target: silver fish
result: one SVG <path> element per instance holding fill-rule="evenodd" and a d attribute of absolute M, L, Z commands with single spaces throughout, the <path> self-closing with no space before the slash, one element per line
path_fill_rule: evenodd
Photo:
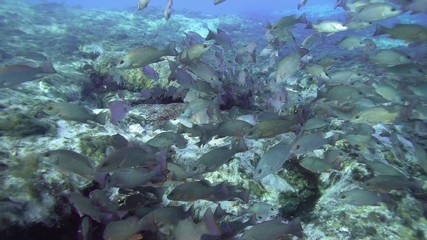
<path fill-rule="evenodd" d="M 165 20 L 169 20 L 170 16 L 171 17 L 173 2 L 173 0 L 167 0 L 167 2 L 165 6 L 164 12 L 164 16 Z"/>
<path fill-rule="evenodd" d="M 164 181 L 166 180 L 164 175 L 166 168 L 165 164 L 162 164 L 155 167 L 151 170 L 143 167 L 129 168 L 118 170 L 109 175 L 106 182 L 108 187 L 116 187 L 124 189 L 132 189 L 140 186 L 144 186 L 145 184 Z"/>
<path fill-rule="evenodd" d="M 362 186 L 368 190 L 372 190 L 377 191 L 383 193 L 388 193 L 393 190 L 402 191 L 423 192 L 422 183 L 418 181 L 413 181 L 404 176 L 388 175 L 379 175 L 365 181 Z"/>
<path fill-rule="evenodd" d="M 253 204 L 247 209 L 243 209 L 240 213 L 247 214 L 255 214 L 256 216 L 256 220 L 259 221 L 265 221 L 272 217 L 277 216 L 279 213 L 279 209 L 278 211 L 277 207 L 271 205 L 263 202 L 257 202 Z"/>
<path fill-rule="evenodd" d="M 128 146 L 130 147 L 125 147 L 118 150 L 114 152 L 107 156 L 103 159 L 101 161 L 95 169 L 98 172 L 111 172 L 126 168 L 136 167 L 141 166 L 150 166 L 157 165 L 158 163 L 156 154 L 149 152 L 138 147 Z"/>
<path fill-rule="evenodd" d="M 322 34 L 315 32 L 306 37 L 303 41 L 300 46 L 301 48 L 309 50 L 316 46 L 321 41 L 323 37 Z"/>
<path fill-rule="evenodd" d="M 94 220 L 100 223 L 103 217 L 103 216 L 99 210 L 99 208 L 92 203 L 89 198 L 83 197 L 80 193 L 72 192 L 69 195 L 69 199 L 81 217 L 85 215 L 89 216 Z"/>
<path fill-rule="evenodd" d="M 172 162 L 168 162 L 167 166 L 167 170 L 169 171 L 168 175 L 168 179 L 172 180 L 173 181 L 184 181 L 191 178 L 194 179 L 201 179 L 201 175 L 199 174 L 194 174 L 191 172 L 186 170 L 185 166 L 183 166 L 176 164 Z"/>
<path fill-rule="evenodd" d="M 188 66 L 189 67 L 189 71 L 193 73 L 204 80 L 210 83 L 216 84 L 220 84 L 219 78 L 219 74 L 217 70 L 216 70 L 208 64 L 205 63 L 201 61 L 200 61 L 196 63 L 195 62 L 191 62 Z"/>
<path fill-rule="evenodd" d="M 163 233 L 169 236 L 173 232 L 175 228 L 179 223 L 181 221 L 185 219 L 191 215 L 191 207 L 187 212 L 183 206 L 173 207 L 175 206 L 167 206 L 169 207 L 158 208 L 153 210 L 145 216 L 139 221 L 141 225 L 143 230 L 153 231 L 153 227 L 154 228 Z"/>
<path fill-rule="evenodd" d="M 386 194 L 381 193 L 373 191 L 370 191 L 362 189 L 355 189 L 351 190 L 342 192 L 338 195 L 338 199 L 343 202 L 354 205 L 359 206 L 374 205 L 378 205 L 381 203 L 390 203 L 391 201 L 391 197 Z"/>
<path fill-rule="evenodd" d="M 224 46 L 231 46 L 232 44 L 232 40 L 230 36 L 224 31 L 218 28 L 217 31 L 217 33 L 215 33 L 209 29 L 208 28 L 209 32 L 205 40 L 215 40 L 215 42 L 217 45 Z"/>
<path fill-rule="evenodd" d="M 150 0 L 139 0 L 137 6 L 137 10 L 142 10 L 146 8 L 150 2 Z"/>
<path fill-rule="evenodd" d="M 85 123 L 89 121 L 93 121 L 101 124 L 105 124 L 105 115 L 101 113 L 99 114 L 94 114 L 88 109 L 79 105 L 74 103 L 60 102 L 50 103 L 43 109 L 46 113 L 50 115 L 57 116 L 65 120 L 70 120 Z"/>
<path fill-rule="evenodd" d="M 288 160 L 293 156 L 292 149 L 293 149 L 293 145 L 286 142 L 282 141 L 270 148 L 261 158 L 256 167 L 254 175 L 254 180 L 259 180 L 265 177 L 270 174 L 275 173 L 282 169 L 283 163 Z"/>
<path fill-rule="evenodd" d="M 374 35 L 375 36 L 376 36 L 384 34 L 389 34 L 391 38 L 404 40 L 405 41 L 409 43 L 416 42 L 423 42 L 427 41 L 427 28 L 421 25 L 413 24 L 397 24 L 394 26 L 390 28 L 384 26 L 377 23 Z"/>
<path fill-rule="evenodd" d="M 399 15 L 403 13 L 402 12 L 401 10 L 393 6 L 389 5 L 385 3 L 372 3 L 365 5 L 357 9 L 355 15 L 353 16 L 353 20 L 364 21 L 370 22 L 382 20 L 394 17 Z"/>
<path fill-rule="evenodd" d="M 320 132 L 316 133 L 314 133 L 302 136 L 297 139 L 296 140 L 292 145 L 293 145 L 292 149 L 292 153 L 297 154 L 304 154 L 312 151 L 318 149 L 327 144 L 331 144 L 334 139 L 334 136 L 328 137 L 329 138 L 324 138 L 324 134 Z"/>
<path fill-rule="evenodd" d="M 225 0 L 214 0 L 214 5 L 217 5 L 221 3 L 227 1 Z"/>
<path fill-rule="evenodd" d="M 362 48 L 366 46 L 364 40 L 363 42 L 363 38 L 356 36 L 347 36 L 345 37 L 339 41 L 338 46 L 341 48 L 352 50 L 359 48 Z"/>
<path fill-rule="evenodd" d="M 395 50 L 389 49 L 383 49 L 385 50 L 381 50 L 369 59 L 373 60 L 376 64 L 383 66 L 389 67 L 401 64 L 407 64 L 412 62 L 412 57 L 410 57 L 410 56 Z"/>
<path fill-rule="evenodd" d="M 233 119 L 233 120 L 224 121 L 219 124 L 214 128 L 205 132 L 206 133 L 201 140 L 201 143 L 205 143 L 211 139 L 215 136 L 220 138 L 223 137 L 229 136 L 238 137 L 242 137 L 249 133 L 253 126 L 251 124 L 241 120 L 237 120 Z"/>
<path fill-rule="evenodd" d="M 186 147 L 188 141 L 181 135 L 176 133 L 170 132 L 163 132 L 158 134 L 154 137 L 147 141 L 146 144 L 154 147 L 161 148 L 168 148 L 174 145 L 179 148 L 181 148 L 181 149 Z"/>
<path fill-rule="evenodd" d="M 285 82 L 297 72 L 300 68 L 301 67 L 300 62 L 301 58 L 308 53 L 308 50 L 300 48 L 296 52 L 292 53 L 291 53 L 286 56 L 279 62 L 276 73 L 275 78 L 275 79 L 277 83 L 281 83 Z"/>
<path fill-rule="evenodd" d="M 413 13 L 427 13 L 427 0 L 414 0 L 406 6 L 405 5 L 405 9 L 407 9 L 413 11 Z"/>
<path fill-rule="evenodd" d="M 305 12 L 298 17 L 295 16 L 297 15 L 293 15 L 285 16 L 281 18 L 269 28 L 274 31 L 282 31 L 282 30 L 291 28 L 295 25 L 299 23 L 303 23 L 301 24 L 307 23 L 306 16 Z"/>
<path fill-rule="evenodd" d="M 216 185 L 211 185 L 211 183 L 205 180 L 201 180 L 203 181 L 188 182 L 181 184 L 177 186 L 171 191 L 167 197 L 168 199 L 178 201 L 195 201 L 201 199 L 212 201 L 229 201 L 235 198 L 239 198 L 245 202 L 248 202 L 249 191 L 236 189 L 236 187 L 227 185 L 225 181 Z"/>
<path fill-rule="evenodd" d="M 296 218 L 287 224 L 283 223 L 281 220 L 277 219 L 260 223 L 255 225 L 250 229 L 244 232 L 240 239 L 245 240 L 255 240 L 276 239 L 281 239 L 292 238 L 291 235 L 296 235 L 294 236 L 302 237 L 302 232 L 303 230 L 299 218 Z"/>
<path fill-rule="evenodd" d="M 330 79 L 329 75 L 328 74 L 325 70 L 325 69 L 322 65 L 316 64 L 311 64 L 307 66 L 306 65 L 306 69 L 307 73 L 308 73 L 316 79 Z"/>
<path fill-rule="evenodd" d="M 104 239 L 113 240 L 136 239 L 142 239 L 142 235 L 137 233 L 142 230 L 142 228 L 141 224 L 138 219 L 138 218 L 132 216 L 122 220 L 112 221 L 107 224 L 105 228 L 103 233 L 103 237 Z M 141 235 L 137 238 L 136 235 Z"/>
<path fill-rule="evenodd" d="M 187 217 L 186 219 L 179 221 L 173 230 L 172 234 L 175 240 L 189 240 L 212 239 L 222 239 L 221 230 L 218 226 L 211 210 L 208 208 L 205 213 L 201 221 L 195 224 L 191 217 Z"/>
<path fill-rule="evenodd" d="M 344 26 L 344 24 L 338 21 L 334 20 L 324 20 L 319 22 L 316 24 L 312 24 L 312 26 L 317 32 L 324 33 L 334 33 L 344 31 L 348 29 L 348 27 L 346 26 Z"/>
<path fill-rule="evenodd" d="M 42 77 L 45 74 L 55 74 L 56 72 L 52 65 L 48 60 L 41 65 L 36 67 L 18 64 L 1 66 L 0 69 L 0 88 L 8 88 L 13 87 L 25 82 L 35 80 Z"/>
<path fill-rule="evenodd" d="M 298 4 L 297 9 L 299 10 L 304 6 L 306 5 L 307 1 L 308 0 L 300 0 L 300 2 Z"/>
<path fill-rule="evenodd" d="M 171 44 L 167 48 L 160 50 L 149 46 L 136 48 L 128 52 L 119 62 L 116 67 L 122 69 L 126 69 L 137 68 L 161 61 L 163 56 L 174 56 L 178 55 L 175 49 L 175 45 Z"/>
<path fill-rule="evenodd" d="M 236 153 L 242 152 L 248 150 L 247 146 L 244 143 L 242 138 L 241 141 L 237 141 L 233 142 L 230 146 L 225 146 L 214 149 L 202 155 L 193 165 L 195 165 L 191 168 L 191 172 L 201 174 L 203 173 L 216 171 L 219 167 L 229 162 Z"/>
<path fill-rule="evenodd" d="M 331 168 L 330 164 L 327 163 L 322 160 L 324 159 L 313 157 L 304 157 L 299 163 L 302 167 L 314 173 L 320 173 L 326 171 Z"/>
<path fill-rule="evenodd" d="M 74 173 L 86 178 L 91 179 L 94 177 L 94 162 L 85 156 L 70 150 L 61 149 L 57 150 L 47 151 L 43 156 L 49 159 L 49 163 L 51 163 L 57 166 L 66 171 Z"/>
<path fill-rule="evenodd" d="M 210 45 L 206 44 L 195 44 L 191 46 L 187 48 L 186 48 L 179 54 L 178 59 L 185 62 L 186 61 L 192 61 L 200 58 L 210 49 Z"/>
<path fill-rule="evenodd" d="M 260 121 L 252 128 L 248 135 L 250 139 L 251 138 L 259 139 L 260 138 L 269 138 L 274 137 L 280 134 L 292 131 L 294 126 L 297 124 L 296 119 L 297 118 L 289 117 L 285 117 L 283 118 L 269 119 Z"/>

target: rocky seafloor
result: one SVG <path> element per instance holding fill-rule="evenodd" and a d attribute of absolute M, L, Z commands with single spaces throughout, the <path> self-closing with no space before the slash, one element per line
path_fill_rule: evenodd
<path fill-rule="evenodd" d="M 238 64 L 234 62 L 236 50 L 254 41 L 258 46 L 258 52 L 266 44 L 264 38 L 265 28 L 262 20 L 231 15 L 215 16 L 178 11 L 166 22 L 159 9 L 146 9 L 142 12 L 119 10 L 92 10 L 52 3 L 32 4 L 22 1 L 0 1 L 0 64 L 52 62 L 57 72 L 12 88 L 2 88 L 0 94 L 0 161 L 1 165 L 0 232 L 2 239 L 76 239 L 83 220 L 69 199 L 69 193 L 78 192 L 87 197 L 91 190 L 100 188 L 94 181 L 53 166 L 43 158 L 45 152 L 60 149 L 72 150 L 88 157 L 97 165 L 106 157 L 114 135 L 119 134 L 135 145 L 141 145 L 165 130 L 161 127 L 163 122 L 178 122 L 189 103 L 185 95 L 144 97 L 143 89 L 166 89 L 181 86 L 176 82 L 167 80 L 170 73 L 168 61 L 150 64 L 159 74 L 159 79 L 149 79 L 140 69 L 118 70 L 114 67 L 120 57 L 133 48 L 145 45 L 161 48 L 173 42 L 182 51 L 185 33 L 194 32 L 206 37 L 209 29 L 223 29 L 233 38 L 233 47 L 224 47 L 225 68 L 248 73 L 244 83 L 239 83 L 235 75 L 228 84 L 236 95 L 226 98 L 228 89 L 215 94 L 223 94 L 222 102 L 218 107 L 223 115 L 231 115 L 237 105 L 240 115 L 264 112 L 267 98 L 264 93 L 274 95 L 274 89 L 269 83 L 272 70 L 269 57 L 257 56 L 257 62 Z M 242 137 L 247 150 L 235 154 L 229 162 L 213 172 L 203 174 L 203 178 L 212 183 L 227 182 L 249 191 L 249 201 L 170 201 L 166 196 L 183 181 L 166 180 L 158 187 L 166 190 L 153 206 L 157 208 L 183 205 L 188 209 L 192 204 L 195 218 L 202 216 L 207 208 L 215 209 L 219 204 L 233 219 L 260 202 L 271 208 L 261 210 L 262 221 L 279 218 L 289 220 L 301 216 L 302 239 L 424 239 L 427 232 L 426 209 L 426 136 L 425 93 L 419 93 L 419 109 L 415 108 L 408 118 L 390 122 L 368 121 L 369 130 L 359 124 L 347 110 L 355 99 L 350 90 L 343 95 L 328 93 L 334 87 L 320 88 L 318 82 L 302 69 L 289 83 L 289 90 L 297 94 L 288 96 L 289 101 L 282 104 L 276 113 L 281 116 L 296 116 L 305 120 L 315 118 L 320 121 L 301 133 L 293 129 L 267 138 Z M 366 106 L 408 107 L 415 92 L 408 86 L 425 87 L 426 75 L 418 77 L 379 71 L 361 52 L 339 49 L 335 42 L 350 33 L 339 33 L 328 37 L 309 51 L 315 62 L 328 58 L 332 63 L 328 73 L 350 70 L 360 74 L 356 83 L 345 83 L 341 86 L 355 86 Z M 304 135 L 320 133 L 326 136 L 335 136 L 335 140 L 312 148 L 310 141 L 301 144 L 310 150 L 291 156 L 279 170 L 261 179 L 254 179 L 254 172 L 259 161 L 270 148 L 280 142 L 292 143 Z M 45 113 L 52 102 L 76 102 L 98 113 L 109 113 L 109 104 L 113 101 L 125 101 L 131 108 L 117 123 L 107 120 L 104 125 L 93 121 L 81 122 L 64 119 L 58 115 Z M 238 141 L 230 136 L 211 139 L 203 145 L 198 144 L 199 138 L 187 133 L 182 133 L 187 142 L 186 147 L 168 146 L 168 162 L 184 166 L 193 164 L 200 156 L 214 149 Z M 415 193 L 409 188 L 374 189 L 380 194 L 387 194 L 387 201 L 368 202 L 363 195 L 344 196 L 376 176 L 390 175 L 395 169 L 405 181 L 420 183 L 423 189 Z M 411 47 L 402 41 L 375 37 L 376 48 L 397 48 L 426 65 L 426 45 Z M 325 159 L 331 152 L 339 154 L 333 158 L 340 163 L 317 171 L 317 166 L 304 167 L 304 159 Z M 374 84 L 383 82 L 398 87 L 402 104 L 381 94 L 381 89 Z M 105 193 L 114 204 L 123 204 L 131 192 L 123 192 L 116 188 L 104 188 Z M 317 10 L 319 18 L 336 14 L 332 8 L 311 7 Z M 336 106 L 317 101 L 324 91 L 329 98 L 344 104 Z M 294 32 L 298 43 L 310 34 L 298 27 Z M 419 21 L 419 16 L 404 15 L 395 20 L 403 22 Z M 96 227 L 95 236 L 102 236 L 102 230 L 109 222 L 101 221 Z M 372 39 L 372 28 L 352 33 Z M 204 60 L 214 66 L 215 51 L 211 49 Z M 337 109 L 343 114 L 329 114 Z M 115 216 L 115 221 L 125 218 Z M 243 219 L 249 219 L 250 215 L 246 214 Z M 307 105 L 310 109 L 305 117 Z M 322 138 L 313 141 L 321 142 Z"/>

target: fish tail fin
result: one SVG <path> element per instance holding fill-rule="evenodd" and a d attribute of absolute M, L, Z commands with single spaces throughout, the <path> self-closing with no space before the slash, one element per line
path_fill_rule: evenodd
<path fill-rule="evenodd" d="M 174 43 L 170 43 L 172 44 L 169 44 L 167 48 L 165 50 L 167 54 L 167 55 L 172 56 L 177 56 L 178 54 L 177 50 L 176 49 L 176 45 Z"/>
<path fill-rule="evenodd" d="M 382 25 L 378 24 L 376 25 L 376 29 L 373 36 L 377 36 L 379 35 L 386 34 L 386 33 L 388 29 L 388 28 Z"/>
<path fill-rule="evenodd" d="M 161 165 L 157 165 L 157 166 L 153 168 L 152 173 L 153 179 L 158 180 L 163 180 L 165 177 L 164 173 L 163 175 L 162 167 Z"/>
<path fill-rule="evenodd" d="M 43 73 L 53 73 L 51 74 L 57 73 L 52 64 L 50 61 L 47 61 L 43 62 L 40 66 L 40 67 Z"/>
<path fill-rule="evenodd" d="M 170 59 L 168 62 L 171 74 L 170 72 L 170 74 L 168 78 L 169 81 L 176 80 L 176 73 L 178 68 L 178 64 L 174 61 L 170 61 Z"/>
<path fill-rule="evenodd" d="M 215 190 L 214 191 L 221 194 L 221 195 L 225 195 L 230 196 L 230 192 L 225 182 L 222 182 L 214 186 Z"/>
<path fill-rule="evenodd" d="M 295 234 L 293 234 L 299 237 L 302 238 L 303 230 L 301 226 L 301 218 L 299 217 L 297 217 L 295 218 L 288 223 L 290 229 L 294 229 L 295 230 Z"/>
<path fill-rule="evenodd" d="M 237 197 L 243 201 L 244 203 L 248 203 L 249 201 L 250 190 L 243 190 L 245 191 L 241 191 L 238 195 Z"/>
<path fill-rule="evenodd" d="M 222 33 L 220 32 L 225 33 L 227 33 L 225 31 L 218 28 L 217 29 L 217 33 Z"/>
<path fill-rule="evenodd" d="M 178 125 L 177 132 L 175 132 L 179 134 L 186 133 L 190 132 L 190 128 L 189 128 L 183 124 L 182 123 L 178 123 Z"/>
<path fill-rule="evenodd" d="M 109 113 L 107 112 L 101 112 L 97 114 L 96 113 L 94 120 L 96 122 L 102 125 L 104 125 L 106 123 L 106 119 L 109 115 Z"/>
<path fill-rule="evenodd" d="M 155 183 L 162 182 L 163 182 L 167 180 L 167 175 L 169 172 L 168 168 L 167 170 L 167 165 L 166 160 L 161 160 L 158 165 L 153 168 L 151 172 L 152 176 L 151 178 L 152 182 L 157 182 Z"/>
<path fill-rule="evenodd" d="M 270 22 L 266 22 L 264 25 L 264 27 L 270 30 L 274 27 L 273 26 Z"/>
<path fill-rule="evenodd" d="M 211 210 L 212 209 L 208 208 L 203 216 L 202 220 L 204 224 L 207 228 L 210 234 L 217 236 L 221 234 L 221 232 L 216 222 L 214 215 Z M 212 239 L 216 239 L 218 238 L 214 238 Z"/>
<path fill-rule="evenodd" d="M 167 150 L 165 149 L 162 150 L 156 153 L 156 160 L 158 163 L 159 169 L 162 174 L 166 175 L 168 173 L 167 164 Z"/>
<path fill-rule="evenodd" d="M 347 4 L 348 0 L 338 0 L 337 3 L 334 8 L 335 9 L 339 7 L 343 8 L 345 10 L 350 10 L 347 8 Z"/>
<path fill-rule="evenodd" d="M 105 187 L 106 187 L 108 172 L 96 172 L 96 170 L 94 170 L 94 175 L 93 180 L 98 183 L 100 188 L 103 189 Z"/>
<path fill-rule="evenodd" d="M 188 217 L 189 216 L 194 216 L 195 212 L 195 209 L 194 204 L 191 204 L 191 205 L 188 209 L 187 211 L 183 210 L 185 211 L 184 216 Z"/>
<path fill-rule="evenodd" d="M 306 14 L 307 13 L 304 13 L 300 15 L 297 20 L 299 24 L 300 23 L 307 23 Z"/>
<path fill-rule="evenodd" d="M 214 212 L 214 216 L 218 219 L 223 217 L 227 215 L 227 212 L 226 211 L 222 209 L 220 204 L 219 203 Z"/>
<path fill-rule="evenodd" d="M 304 56 L 309 53 L 309 50 L 304 48 L 298 48 L 297 51 L 301 56 Z"/>
<path fill-rule="evenodd" d="M 244 138 L 240 138 L 239 140 L 233 141 L 232 145 L 232 149 L 238 152 L 247 151 L 248 149 L 247 145 L 245 143 Z"/>
<path fill-rule="evenodd" d="M 401 115 L 404 120 L 406 120 L 410 119 L 410 114 L 414 108 L 418 105 L 420 100 L 416 98 L 416 99 L 413 100 L 408 104 L 403 107 L 401 111 Z"/>
<path fill-rule="evenodd" d="M 167 189 L 166 187 L 155 187 L 151 189 L 150 192 L 150 193 L 154 194 L 157 198 L 158 199 L 162 199 L 162 196 L 166 194 L 165 193 Z"/>
<path fill-rule="evenodd" d="M 255 225 L 257 221 L 257 217 L 256 214 L 253 214 L 250 218 L 246 223 L 248 225 Z"/>
<path fill-rule="evenodd" d="M 208 29 L 209 32 L 206 38 L 204 39 L 207 40 L 214 40 L 216 36 L 216 35 L 212 30 Z"/>
<path fill-rule="evenodd" d="M 305 29 L 313 29 L 313 23 L 307 20 Z"/>

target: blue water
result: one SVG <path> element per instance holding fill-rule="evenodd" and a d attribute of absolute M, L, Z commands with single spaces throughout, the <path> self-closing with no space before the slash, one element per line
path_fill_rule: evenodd
<path fill-rule="evenodd" d="M 215 6 L 212 0 L 175 0 L 173 5 L 175 10 L 189 10 L 206 13 L 215 14 L 219 14 L 232 13 L 236 14 L 243 13 L 259 14 L 260 13 L 282 11 L 291 9 L 295 10 L 299 0 L 227 0 L 224 2 Z M 138 1 L 136 0 L 109 0 L 103 1 L 91 0 L 87 1 L 83 0 L 65 0 L 63 1 L 59 0 L 58 2 L 92 8 L 103 9 L 122 9 L 135 8 Z M 152 0 L 149 5 L 149 7 L 158 7 L 163 8 L 166 2 L 165 0 Z M 336 2 L 333 0 L 318 0 L 307 3 L 310 4 L 324 4 L 331 5 Z M 39 2 L 47 2 L 45 1 L 36 1 Z"/>

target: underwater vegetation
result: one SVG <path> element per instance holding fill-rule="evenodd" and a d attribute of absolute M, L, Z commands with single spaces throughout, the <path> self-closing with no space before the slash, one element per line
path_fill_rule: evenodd
<path fill-rule="evenodd" d="M 61 3 L 0 0 L 0 229 L 1 239 L 103 239 L 108 240 L 151 239 L 156 240 L 241 239 L 245 240 L 304 239 L 427 239 L 427 215 L 427 2 L 423 0 L 344 0 L 316 6 L 314 1 L 295 1 L 295 8 L 272 13 L 269 19 L 228 14 L 219 16 L 174 9 L 173 0 L 167 0 L 164 9 L 153 7 L 150 0 L 139 0 L 133 10 L 97 10 L 71 6 Z M 233 0 L 205 1 L 213 6 Z"/>

